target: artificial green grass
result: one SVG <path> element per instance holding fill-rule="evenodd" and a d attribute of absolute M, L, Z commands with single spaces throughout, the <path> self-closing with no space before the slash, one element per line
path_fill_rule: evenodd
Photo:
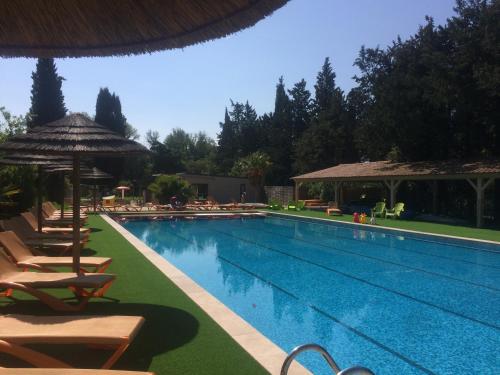
<path fill-rule="evenodd" d="M 487 240 L 500 242 L 500 230 L 478 228 L 441 224 L 428 222 L 393 219 L 376 218 L 376 225 L 389 227 L 399 229 L 418 231 L 430 233 L 464 237 L 475 239 Z M 269 210 L 269 212 L 285 213 L 291 215 L 315 218 L 319 218 L 347 222 L 353 222 L 353 215 L 331 216 L 327 216 L 325 212 L 321 211 L 304 210 L 300 211 L 290 211 L 286 210 L 276 211 Z"/>
<path fill-rule="evenodd" d="M 89 222 L 92 232 L 88 248 L 83 253 L 114 258 L 108 272 L 117 274 L 117 279 L 108 291 L 107 296 L 117 300 L 101 299 L 93 299 L 82 314 L 95 314 L 140 315 L 146 318 L 146 322 L 136 339 L 113 368 L 135 370 L 148 370 L 161 374 L 263 374 L 268 373 L 219 326 L 108 224 L 100 217 L 90 215 Z M 104 357 L 101 351 L 79 348 L 77 354 L 68 352 L 70 348 L 59 348 L 45 348 L 48 352 L 58 355 L 76 366 L 89 367 L 90 362 L 94 368 L 98 366 L 96 357 Z M 1 313 L 48 314 L 56 314 L 38 302 L 32 301 L 16 291 L 14 295 L 25 300 L 17 303 L 0 306 Z M 72 363 L 67 357 L 72 356 Z M 3 362 L 0 356 L 0 367 Z"/>

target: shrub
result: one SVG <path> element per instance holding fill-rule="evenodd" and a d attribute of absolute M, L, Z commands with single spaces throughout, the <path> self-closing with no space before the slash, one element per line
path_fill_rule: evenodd
<path fill-rule="evenodd" d="M 163 204 L 170 203 L 170 199 L 174 196 L 177 197 L 177 200 L 183 203 L 187 202 L 189 199 L 194 197 L 194 191 L 190 184 L 185 180 L 178 176 L 172 175 L 159 175 L 155 180 L 155 181 L 148 186 L 148 190 L 155 194 L 158 200 Z"/>

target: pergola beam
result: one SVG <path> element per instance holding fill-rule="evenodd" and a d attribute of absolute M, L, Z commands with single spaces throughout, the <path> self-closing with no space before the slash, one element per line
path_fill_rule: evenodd
<path fill-rule="evenodd" d="M 390 192 L 390 202 L 391 208 L 393 208 L 395 204 L 397 190 L 402 181 L 403 180 L 384 180 L 384 183 L 388 188 Z"/>
<path fill-rule="evenodd" d="M 494 178 L 477 178 L 475 183 L 472 179 L 467 179 L 468 182 L 473 188 L 476 192 L 476 227 L 482 227 L 483 223 L 484 209 L 484 193 L 486 189 L 494 180 Z"/>

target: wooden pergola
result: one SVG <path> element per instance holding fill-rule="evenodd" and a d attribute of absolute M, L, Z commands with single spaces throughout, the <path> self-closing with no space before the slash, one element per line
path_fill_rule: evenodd
<path fill-rule="evenodd" d="M 500 178 L 500 161 L 496 160 L 489 161 L 464 162 L 456 161 L 432 162 L 406 162 L 402 163 L 387 161 L 366 162 L 349 164 L 342 164 L 329 168 L 293 177 L 295 185 L 295 199 L 299 200 L 299 189 L 301 184 L 305 182 L 333 182 L 335 189 L 335 199 L 338 203 L 343 182 L 383 182 L 389 190 L 391 208 L 395 203 L 397 190 L 401 182 L 424 180 L 430 181 L 447 180 L 466 180 L 476 192 L 476 226 L 481 227 L 483 223 L 484 203 L 484 192 L 496 179 Z M 435 184 L 433 200 L 437 200 L 437 189 Z"/>

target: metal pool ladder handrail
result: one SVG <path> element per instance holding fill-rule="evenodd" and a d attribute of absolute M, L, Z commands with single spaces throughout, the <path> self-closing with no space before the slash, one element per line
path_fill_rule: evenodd
<path fill-rule="evenodd" d="M 320 353 L 327 362 L 334 374 L 339 375 L 375 375 L 372 371 L 366 368 L 358 366 L 353 367 L 343 370 L 341 370 L 334 360 L 325 348 L 317 344 L 304 344 L 293 349 L 288 355 L 283 363 L 280 373 L 280 375 L 287 375 L 290 365 L 299 354 L 306 351 L 312 350 Z"/>

